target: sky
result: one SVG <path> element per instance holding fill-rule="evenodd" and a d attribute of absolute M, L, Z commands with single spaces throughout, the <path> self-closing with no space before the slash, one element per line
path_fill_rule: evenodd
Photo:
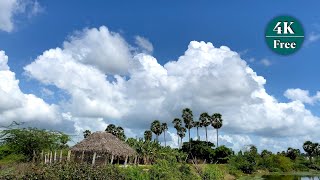
<path fill-rule="evenodd" d="M 23 122 L 28 126 L 58 130 L 72 135 L 74 143 L 82 139 L 82 132 L 87 129 L 94 131 L 102 131 L 111 123 L 123 126 L 128 137 L 143 137 L 144 130 L 149 129 L 152 121 L 156 119 L 169 124 L 167 144 L 177 148 L 177 136 L 171 122 L 175 117 L 181 117 L 182 108 L 192 108 L 196 121 L 202 112 L 214 113 L 219 112 L 223 117 L 223 126 L 219 132 L 219 144 L 238 150 L 253 143 L 261 150 L 266 148 L 275 152 L 285 150 L 289 147 L 302 148 L 303 141 L 310 140 L 319 142 L 320 113 L 319 109 L 320 93 L 318 83 L 320 74 L 318 56 L 320 44 L 320 32 L 319 1 L 267 1 L 151 1 L 84 1 L 72 0 L 61 2 L 45 0 L 0 0 L 0 125 L 5 126 L 14 121 Z M 276 54 L 267 47 L 264 36 L 266 26 L 269 21 L 278 15 L 289 15 L 298 19 L 304 28 L 305 38 L 302 48 L 292 55 L 284 56 Z M 215 142 L 216 131 L 209 126 L 209 140 Z M 200 128 L 201 140 L 205 137 L 204 128 Z M 196 138 L 196 129 L 191 129 L 192 138 Z"/>

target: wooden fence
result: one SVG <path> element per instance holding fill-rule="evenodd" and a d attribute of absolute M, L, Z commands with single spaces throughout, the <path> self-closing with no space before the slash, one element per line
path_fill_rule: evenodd
<path fill-rule="evenodd" d="M 46 164 L 63 163 L 73 162 L 77 163 L 81 163 L 85 162 L 89 163 L 93 165 L 100 164 L 98 165 L 105 164 L 113 164 L 117 163 L 120 164 L 120 162 L 126 167 L 127 164 L 131 164 L 136 165 L 139 163 L 137 159 L 138 159 L 136 155 L 131 157 L 127 156 L 123 158 L 117 157 L 112 154 L 104 154 L 102 155 L 95 152 L 93 153 L 87 153 L 86 155 L 84 151 L 80 154 L 76 152 L 72 153 L 70 149 L 67 153 L 67 155 L 62 151 L 64 150 L 55 150 L 53 151 L 42 151 L 40 154 L 40 158 L 34 153 L 33 163 L 34 162 L 38 162 Z"/>

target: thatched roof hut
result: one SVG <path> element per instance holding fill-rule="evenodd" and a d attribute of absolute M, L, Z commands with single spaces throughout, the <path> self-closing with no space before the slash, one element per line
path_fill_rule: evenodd
<path fill-rule="evenodd" d="M 89 136 L 83 140 L 72 147 L 71 150 L 73 152 L 97 153 L 100 153 L 113 155 L 119 157 L 134 156 L 136 153 L 134 149 L 133 149 L 127 144 L 119 139 L 115 136 L 109 133 L 105 132 L 98 131 L 98 132 L 93 133 Z"/>

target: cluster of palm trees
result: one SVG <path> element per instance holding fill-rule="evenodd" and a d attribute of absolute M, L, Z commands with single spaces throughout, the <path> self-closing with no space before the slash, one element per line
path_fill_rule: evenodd
<path fill-rule="evenodd" d="M 109 124 L 105 130 L 107 132 L 112 134 L 120 139 L 120 140 L 125 141 L 126 138 L 125 133 L 123 128 L 119 126 L 118 127 L 113 124 Z"/>
<path fill-rule="evenodd" d="M 191 109 L 187 108 L 186 108 L 182 110 L 182 119 L 178 118 L 175 118 L 172 122 L 176 130 L 179 137 L 178 140 L 178 144 L 180 148 L 182 145 L 182 141 L 186 134 L 187 130 L 188 130 L 189 141 L 189 145 L 191 146 L 190 139 L 191 141 L 190 135 L 190 131 L 194 126 L 197 130 L 197 139 L 200 140 L 199 132 L 199 128 L 204 127 L 205 129 L 206 138 L 206 142 L 208 143 L 207 128 L 211 125 L 217 132 L 217 148 L 218 146 L 218 130 L 222 127 L 223 123 L 222 115 L 218 113 L 214 113 L 214 114 L 210 116 L 207 112 L 201 113 L 201 114 L 198 121 L 194 121 L 193 118 L 193 113 Z M 156 139 L 158 142 L 158 138 L 163 132 L 164 136 L 164 140 L 165 144 L 166 147 L 166 139 L 165 135 L 168 128 L 167 123 L 162 123 L 158 120 L 154 120 L 151 124 L 150 130 L 146 130 L 144 133 L 144 137 L 146 141 L 151 141 L 152 139 L 152 133 L 156 134 Z"/>
<path fill-rule="evenodd" d="M 166 132 L 168 129 L 167 123 L 162 123 L 158 120 L 154 120 L 151 124 L 150 130 L 146 130 L 144 133 L 145 140 L 147 141 L 152 139 L 152 132 L 156 135 L 156 139 L 158 142 L 158 138 L 163 132 L 164 136 L 164 140 L 165 144 L 166 147 Z"/>
<path fill-rule="evenodd" d="M 126 140 L 126 136 L 124 130 L 121 126 L 117 126 L 113 124 L 109 124 L 105 130 L 107 132 L 112 134 L 121 140 L 124 141 Z M 90 130 L 85 130 L 83 133 L 83 137 L 86 138 L 90 136 L 92 134 Z"/>
<path fill-rule="evenodd" d="M 182 145 L 182 140 L 185 136 L 186 130 L 188 130 L 189 138 L 189 145 L 191 145 L 190 140 L 190 132 L 191 128 L 195 127 L 197 130 L 197 137 L 199 141 L 200 139 L 199 132 L 199 128 L 204 127 L 205 127 L 206 141 L 208 143 L 207 128 L 210 125 L 214 126 L 212 127 L 217 130 L 217 148 L 218 146 L 218 130 L 222 127 L 223 123 L 222 115 L 218 113 L 214 113 L 214 114 L 210 116 L 207 112 L 201 113 L 200 118 L 199 116 L 199 121 L 194 121 L 193 118 L 193 114 L 191 109 L 187 108 L 186 108 L 182 110 L 182 120 L 178 118 L 175 118 L 172 122 L 174 126 L 174 127 L 177 131 L 177 135 L 179 136 L 181 141 L 179 146 Z M 184 122 L 184 126 L 183 128 L 182 121 Z M 178 145 L 179 143 L 179 138 L 178 140 Z"/>

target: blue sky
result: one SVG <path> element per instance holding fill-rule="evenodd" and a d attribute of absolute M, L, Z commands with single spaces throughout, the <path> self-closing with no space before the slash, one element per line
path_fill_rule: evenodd
<path fill-rule="evenodd" d="M 188 48 L 190 41 L 198 41 L 211 42 L 215 47 L 226 46 L 238 53 L 259 76 L 263 76 L 266 80 L 264 87 L 267 93 L 281 102 L 287 103 L 293 100 L 298 100 L 317 117 L 320 113 L 317 97 L 314 97 L 313 103 L 306 103 L 300 98 L 290 96 L 290 100 L 283 95 L 289 89 L 299 89 L 310 92 L 312 98 L 319 90 L 319 78 L 320 74 L 318 56 L 320 41 L 320 30 L 319 1 L 309 1 L 305 3 L 301 1 L 215 1 L 202 1 L 198 2 L 190 1 L 141 1 L 137 2 L 127 1 L 83 1 L 71 0 L 63 2 L 44 0 L 35 1 L 28 0 L 22 11 L 18 12 L 12 9 L 12 16 L 10 20 L 14 26 L 11 31 L 0 29 L 0 48 L 9 58 L 8 65 L 19 81 L 19 87 L 24 94 L 33 94 L 51 105 L 55 104 L 64 113 L 69 112 L 65 107 L 74 96 L 72 92 L 67 88 L 60 87 L 53 82 L 49 83 L 31 72 L 36 70 L 26 70 L 25 67 L 33 63 L 38 56 L 42 55 L 44 51 L 58 47 L 63 48 L 63 41 L 71 41 L 69 36 L 74 36 L 85 29 L 98 28 L 105 25 L 111 32 L 118 33 L 131 46 L 135 46 L 136 36 L 140 36 L 151 42 L 153 46 L 153 51 L 148 53 L 155 57 L 160 65 L 164 65 L 169 61 L 176 61 Z M 264 37 L 264 31 L 268 22 L 274 17 L 279 15 L 288 15 L 296 17 L 303 24 L 306 37 L 302 48 L 293 55 L 285 56 L 277 55 L 267 47 Z M 255 140 L 262 132 L 252 133 L 248 131 L 249 137 Z M 54 95 L 44 95 L 44 89 L 52 91 Z M 108 116 L 98 115 L 108 124 Z M 133 135 L 137 134 L 135 130 L 131 130 Z M 116 122 L 115 118 L 111 118 L 111 122 Z M 304 133 L 303 138 L 309 135 Z"/>

